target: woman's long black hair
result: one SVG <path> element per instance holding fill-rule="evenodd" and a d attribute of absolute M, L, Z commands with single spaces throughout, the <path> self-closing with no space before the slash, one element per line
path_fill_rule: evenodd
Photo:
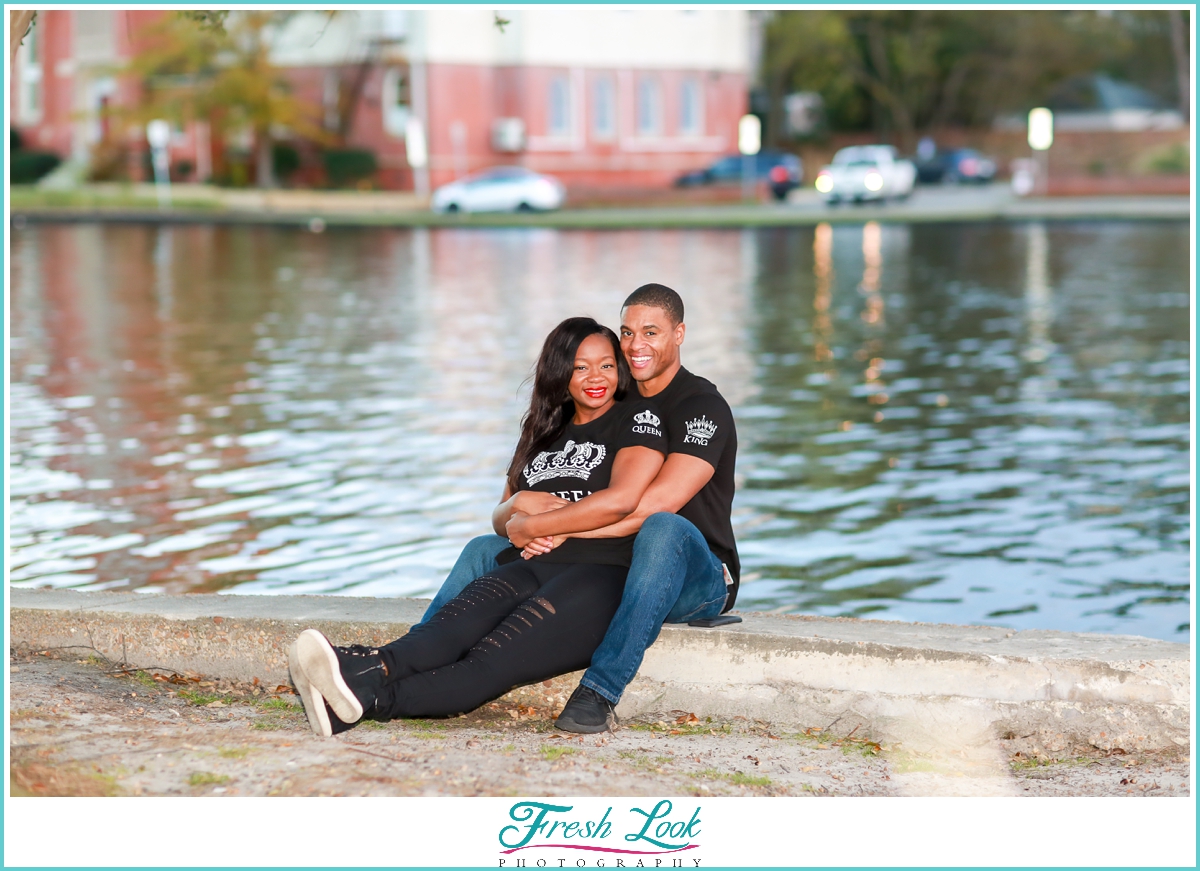
<path fill-rule="evenodd" d="M 561 435 L 574 414 L 574 403 L 567 391 L 574 370 L 575 358 L 582 341 L 593 335 L 602 335 L 610 341 L 618 370 L 618 380 L 615 397 L 619 402 L 633 387 L 632 377 L 615 333 L 588 316 L 565 319 L 549 333 L 544 343 L 536 365 L 530 406 L 522 420 L 520 437 L 507 473 L 507 480 L 510 490 L 515 493 L 519 488 L 519 476 L 527 465 Z"/>

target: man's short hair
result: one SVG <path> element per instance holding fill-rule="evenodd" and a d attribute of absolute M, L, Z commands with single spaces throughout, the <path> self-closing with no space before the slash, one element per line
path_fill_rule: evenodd
<path fill-rule="evenodd" d="M 678 293 L 665 285 L 654 283 L 650 283 L 641 286 L 631 293 L 623 303 L 622 310 L 634 305 L 641 305 L 661 308 L 666 312 L 672 321 L 672 327 L 684 321 L 684 304 Z"/>

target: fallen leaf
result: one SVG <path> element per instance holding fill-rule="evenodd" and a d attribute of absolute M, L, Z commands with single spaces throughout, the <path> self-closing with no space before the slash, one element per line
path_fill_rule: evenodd
<path fill-rule="evenodd" d="M 743 757 L 752 761 L 756 767 L 760 765 L 760 761 L 757 757 L 750 755 Z"/>
<path fill-rule="evenodd" d="M 685 713 L 675 719 L 675 723 L 681 725 L 699 722 L 699 718 L 693 713 Z"/>

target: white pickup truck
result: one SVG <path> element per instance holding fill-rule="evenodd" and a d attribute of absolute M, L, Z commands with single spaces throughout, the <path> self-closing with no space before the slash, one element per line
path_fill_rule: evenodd
<path fill-rule="evenodd" d="M 844 201 L 861 202 L 870 200 L 905 199 L 912 193 L 916 177 L 916 169 L 912 162 L 899 157 L 895 147 L 888 145 L 863 145 L 843 148 L 836 153 L 831 164 L 822 168 L 815 179 L 815 187 L 828 204 Z"/>

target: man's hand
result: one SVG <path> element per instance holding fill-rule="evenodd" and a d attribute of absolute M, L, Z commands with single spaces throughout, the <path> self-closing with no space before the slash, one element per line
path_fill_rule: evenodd
<path fill-rule="evenodd" d="M 527 560 L 550 552 L 561 544 L 569 536 L 563 535 L 536 538 L 532 539 L 529 543 L 525 545 L 522 551 L 522 557 Z"/>
<path fill-rule="evenodd" d="M 702 459 L 677 452 L 669 455 L 655 479 L 643 495 L 635 511 L 616 523 L 600 529 L 570 534 L 576 538 L 613 538 L 636 534 L 646 518 L 655 513 L 676 513 L 705 486 L 714 474 L 714 467 Z"/>
<path fill-rule="evenodd" d="M 517 511 L 530 515 L 535 515 L 558 509 L 572 503 L 552 493 L 533 491 L 518 491 L 513 500 L 512 507 Z"/>

